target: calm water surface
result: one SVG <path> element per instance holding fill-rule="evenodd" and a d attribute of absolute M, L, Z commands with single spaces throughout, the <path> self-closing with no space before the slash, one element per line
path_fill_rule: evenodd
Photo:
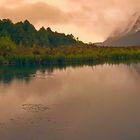
<path fill-rule="evenodd" d="M 76 67 L 75 68 L 69 67 L 62 69 L 30 69 L 26 68 L 26 70 L 13 68 L 1 68 L 0 72 L 0 140 L 139 140 L 140 138 L 140 64 L 124 65 L 126 64 L 115 65 L 103 64 L 105 65 Z"/>

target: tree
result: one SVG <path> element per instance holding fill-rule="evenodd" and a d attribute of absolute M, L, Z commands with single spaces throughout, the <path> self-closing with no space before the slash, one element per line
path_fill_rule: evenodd
<path fill-rule="evenodd" d="M 46 47 L 46 46 L 50 46 L 50 43 L 48 38 L 48 34 L 47 29 L 46 31 L 44 27 L 43 27 L 41 28 L 40 29 L 37 34 L 38 40 L 38 42 L 39 46 Z"/>
<path fill-rule="evenodd" d="M 11 38 L 11 40 L 17 44 L 17 45 L 31 47 L 34 45 L 42 47 L 56 47 L 66 45 L 72 45 L 77 43 L 77 42 L 73 35 L 66 35 L 63 33 L 53 32 L 49 26 L 46 30 L 43 26 L 38 32 L 35 28 L 28 20 L 26 20 L 23 22 L 19 22 L 15 24 L 14 24 L 8 19 L 3 19 L 5 20 L 0 20 L 0 37 L 6 37 Z"/>
<path fill-rule="evenodd" d="M 5 57 L 16 49 L 16 44 L 8 37 L 0 37 L 0 54 L 4 56 Z"/>

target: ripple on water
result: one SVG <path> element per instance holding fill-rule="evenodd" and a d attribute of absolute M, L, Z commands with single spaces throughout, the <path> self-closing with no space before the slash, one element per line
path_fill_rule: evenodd
<path fill-rule="evenodd" d="M 49 107 L 42 104 L 23 104 L 22 107 L 23 110 L 29 112 L 36 113 L 43 112 L 50 109 Z"/>

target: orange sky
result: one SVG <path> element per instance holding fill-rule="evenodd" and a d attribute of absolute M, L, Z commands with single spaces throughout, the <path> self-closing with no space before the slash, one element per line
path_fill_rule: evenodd
<path fill-rule="evenodd" d="M 0 0 L 0 19 L 6 18 L 10 18 L 15 22 L 27 19 L 37 27 L 35 28 L 39 28 L 42 26 L 48 27 L 49 26 L 54 30 L 61 32 L 68 33 L 72 33 L 75 37 L 79 37 L 81 41 L 90 42 L 96 42 L 105 40 L 109 35 L 115 32 L 121 32 L 131 25 L 135 19 L 139 15 L 140 9 L 140 0 Z"/>

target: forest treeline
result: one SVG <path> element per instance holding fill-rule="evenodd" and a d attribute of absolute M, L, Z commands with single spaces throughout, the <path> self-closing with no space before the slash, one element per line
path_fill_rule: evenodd
<path fill-rule="evenodd" d="M 0 37 L 5 37 L 10 39 L 17 45 L 28 47 L 36 46 L 45 47 L 55 47 L 65 45 L 74 45 L 79 42 L 76 40 L 72 34 L 70 35 L 66 35 L 63 33 L 53 32 L 49 27 L 46 29 L 43 27 L 38 30 L 27 20 L 23 21 L 25 22 L 12 23 L 12 21 L 8 19 L 2 19 L 4 20 L 0 20 Z"/>
<path fill-rule="evenodd" d="M 140 47 L 104 47 L 98 46 L 98 47 L 93 44 L 85 44 L 77 39 L 75 39 L 73 35 L 67 35 L 60 33 L 54 32 L 49 28 L 45 29 L 43 26 L 40 30 L 36 30 L 35 28 L 29 21 L 19 22 L 15 24 L 13 23 L 8 19 L 3 19 L 5 20 L 0 20 L 0 64 L 3 65 L 38 65 L 59 64 L 88 63 L 92 63 L 98 61 L 121 61 L 136 60 L 140 60 Z"/>

